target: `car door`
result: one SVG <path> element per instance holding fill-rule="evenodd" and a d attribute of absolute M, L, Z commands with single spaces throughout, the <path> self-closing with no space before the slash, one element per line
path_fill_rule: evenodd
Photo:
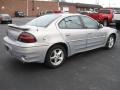
<path fill-rule="evenodd" d="M 64 39 L 69 45 L 71 49 L 71 53 L 79 52 L 85 49 L 86 47 L 86 38 L 87 40 L 86 36 L 87 38 L 86 31 L 87 30 L 83 29 L 83 25 L 82 21 L 81 21 L 79 16 L 70 16 L 68 17 L 67 17 L 61 20 L 58 25 L 59 29 L 59 31 L 60 31 L 62 36 Z"/>
<path fill-rule="evenodd" d="M 88 50 L 90 48 L 94 49 L 92 48 L 96 48 L 104 45 L 105 42 L 106 32 L 102 30 L 103 29 L 99 27 L 99 23 L 93 19 L 87 16 L 81 16 L 82 19 L 86 30 L 87 32 L 87 46 Z"/>

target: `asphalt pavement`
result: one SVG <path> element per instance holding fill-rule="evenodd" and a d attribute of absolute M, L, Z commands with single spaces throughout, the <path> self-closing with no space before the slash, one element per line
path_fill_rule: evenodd
<path fill-rule="evenodd" d="M 114 48 L 110 50 L 106 50 L 102 48 L 82 53 L 77 54 L 67 59 L 64 65 L 59 68 L 55 69 L 50 69 L 45 67 L 41 64 L 35 63 L 31 63 L 29 64 L 23 63 L 12 57 L 7 53 L 4 47 L 3 42 L 3 38 L 6 34 L 7 26 L 6 24 L 0 24 L 0 90 L 120 90 L 120 38 L 118 38 L 118 40 Z M 14 18 L 12 23 L 23 24 L 32 19 L 33 18 Z"/>

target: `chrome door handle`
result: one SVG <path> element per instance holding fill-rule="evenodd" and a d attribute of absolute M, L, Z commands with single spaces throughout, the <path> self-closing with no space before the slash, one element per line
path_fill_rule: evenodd
<path fill-rule="evenodd" d="M 66 36 L 70 36 L 70 34 L 66 34 Z"/>
<path fill-rule="evenodd" d="M 72 34 L 68 33 L 64 36 L 68 36 L 67 37 L 71 35 Z"/>

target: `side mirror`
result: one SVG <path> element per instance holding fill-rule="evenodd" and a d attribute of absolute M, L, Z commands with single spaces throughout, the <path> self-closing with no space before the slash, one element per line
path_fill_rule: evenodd
<path fill-rule="evenodd" d="M 103 25 L 101 24 L 98 25 L 99 28 L 103 28 Z"/>

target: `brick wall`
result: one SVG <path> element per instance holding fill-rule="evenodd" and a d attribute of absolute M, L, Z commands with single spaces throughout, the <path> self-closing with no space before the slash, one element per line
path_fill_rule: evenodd
<path fill-rule="evenodd" d="M 7 13 L 11 15 L 12 16 L 14 16 L 15 11 L 18 10 L 22 11 L 26 13 L 26 0 L 1 0 L 0 3 L 0 13 Z M 4 8 L 1 7 L 5 6 L 4 7 Z"/>
<path fill-rule="evenodd" d="M 30 16 L 34 16 L 38 14 L 39 12 L 46 11 L 58 10 L 58 6 L 57 2 L 51 2 L 39 1 L 35 1 L 37 2 L 33 2 L 29 4 L 29 14 Z"/>
<path fill-rule="evenodd" d="M 74 13 L 78 12 L 77 11 L 77 8 L 74 6 L 69 6 L 69 12 Z"/>
<path fill-rule="evenodd" d="M 11 15 L 12 16 L 14 16 L 15 11 L 23 11 L 27 16 L 27 0 L 1 0 L 0 3 L 0 13 L 7 13 Z M 57 2 L 53 2 L 39 1 L 34 1 L 33 3 L 33 0 L 29 0 L 29 7 L 28 12 L 29 10 L 29 16 L 37 16 L 38 13 L 42 11 L 51 10 L 58 10 L 58 3 Z M 1 7 L 5 6 L 4 7 L 4 8 Z"/>
<path fill-rule="evenodd" d="M 72 13 L 76 13 L 77 11 L 77 9 L 75 5 L 68 5 L 66 4 L 62 5 L 61 3 L 60 7 L 62 11 L 63 9 L 63 7 L 68 7 L 69 8 L 69 12 Z"/>

